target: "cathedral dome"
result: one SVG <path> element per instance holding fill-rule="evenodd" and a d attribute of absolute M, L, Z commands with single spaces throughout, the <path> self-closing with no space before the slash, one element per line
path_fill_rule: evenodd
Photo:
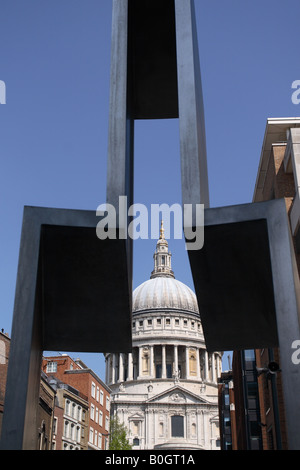
<path fill-rule="evenodd" d="M 154 270 L 152 271 L 150 279 L 146 281 L 136 288 L 133 293 L 133 314 L 152 309 L 166 309 L 171 310 L 173 309 L 195 313 L 199 314 L 197 301 L 195 293 L 186 285 L 175 279 L 174 274 L 171 268 L 171 254 L 168 249 L 168 243 L 164 236 L 163 223 L 161 224 L 160 237 L 157 243 L 154 255 Z"/>
<path fill-rule="evenodd" d="M 198 313 L 198 307 L 196 297 L 193 291 L 186 285 L 172 277 L 158 276 L 146 281 L 136 288 L 133 293 L 133 314 L 144 310 L 155 309 L 174 309 L 197 313 Z"/>

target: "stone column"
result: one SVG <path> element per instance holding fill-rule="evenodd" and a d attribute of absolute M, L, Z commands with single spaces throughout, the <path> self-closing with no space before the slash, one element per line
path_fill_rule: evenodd
<path fill-rule="evenodd" d="M 123 353 L 120 353 L 119 356 L 119 376 L 118 380 L 119 382 L 123 382 L 124 380 L 124 357 Z"/>
<path fill-rule="evenodd" d="M 206 350 L 205 353 L 205 380 L 209 381 L 207 380 L 209 380 L 209 376 L 208 361 L 208 354 Z"/>
<path fill-rule="evenodd" d="M 201 376 L 200 371 L 200 358 L 199 360 L 200 349 L 198 348 L 196 348 L 196 375 L 197 379 L 200 379 Z"/>
<path fill-rule="evenodd" d="M 114 352 L 112 355 L 112 383 L 115 383 L 116 379 L 115 374 L 116 376 L 116 356 Z"/>
<path fill-rule="evenodd" d="M 216 367 L 215 360 L 215 355 L 216 354 L 212 353 L 212 379 L 213 383 L 216 383 L 216 369 L 215 365 Z"/>
<path fill-rule="evenodd" d="M 162 378 L 166 378 L 166 346 L 164 345 L 162 345 Z"/>
<path fill-rule="evenodd" d="M 109 364 L 108 357 L 107 355 L 105 358 L 105 383 L 108 384 L 109 370 L 109 366 L 108 368 Z"/>
<path fill-rule="evenodd" d="M 152 345 L 150 345 L 150 377 L 153 378 L 154 376 L 154 346 Z"/>
<path fill-rule="evenodd" d="M 174 345 L 174 370 L 175 374 L 178 374 L 179 370 L 178 372 L 178 346 L 176 345 Z"/>
<path fill-rule="evenodd" d="M 128 373 L 127 380 L 132 380 L 133 378 L 133 357 L 132 353 L 128 353 Z"/>
<path fill-rule="evenodd" d="M 137 377 L 138 379 L 141 378 L 142 374 L 142 347 L 139 347 L 138 350 L 138 372 Z"/>
<path fill-rule="evenodd" d="M 189 379 L 189 349 L 190 348 L 186 347 L 185 354 L 186 358 L 185 356 L 186 368 L 186 379 Z"/>

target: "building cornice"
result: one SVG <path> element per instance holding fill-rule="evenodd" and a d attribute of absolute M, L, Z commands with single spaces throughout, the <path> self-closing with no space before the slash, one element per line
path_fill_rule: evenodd
<path fill-rule="evenodd" d="M 267 121 L 263 141 L 258 170 L 255 186 L 253 198 L 253 202 L 258 202 L 262 201 L 262 192 L 264 185 L 265 178 L 268 166 L 269 159 L 272 147 L 272 145 L 282 143 L 280 144 L 285 145 L 287 141 L 287 131 L 292 128 L 300 127 L 300 117 L 291 117 L 289 118 L 268 118 Z"/>

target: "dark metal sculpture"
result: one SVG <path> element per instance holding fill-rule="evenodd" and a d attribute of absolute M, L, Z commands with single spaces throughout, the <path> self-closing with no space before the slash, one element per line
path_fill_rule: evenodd
<path fill-rule="evenodd" d="M 299 280 L 294 268 L 294 258 L 283 201 L 209 209 L 209 200 L 203 101 L 193 0 L 113 0 L 110 113 L 107 182 L 107 202 L 116 208 L 118 238 L 101 240 L 96 237 L 97 216 L 92 212 L 37 208 L 25 208 L 20 253 L 1 445 L 2 449 L 34 449 L 36 444 L 36 419 L 42 350 L 67 350 L 127 352 L 131 347 L 132 240 L 128 236 L 127 218 L 122 216 L 119 206 L 119 196 L 126 196 L 127 208 L 133 204 L 134 120 L 141 119 L 179 118 L 180 138 L 182 205 L 205 205 L 205 241 L 203 250 L 189 249 L 189 257 L 208 350 L 238 349 L 280 346 L 289 442 L 290 449 L 300 449 L 299 413 L 300 369 L 291 360 L 291 342 L 300 338 L 299 323 Z M 195 218 L 183 227 L 185 234 L 197 228 Z"/>

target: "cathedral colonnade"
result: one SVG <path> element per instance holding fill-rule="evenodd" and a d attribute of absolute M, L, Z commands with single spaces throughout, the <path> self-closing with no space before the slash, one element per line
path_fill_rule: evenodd
<path fill-rule="evenodd" d="M 133 380 L 154 379 L 190 379 L 213 383 L 217 384 L 217 379 L 221 372 L 221 357 L 220 353 L 208 353 L 205 349 L 194 346 L 188 346 L 167 344 L 147 344 L 134 347 L 132 353 L 111 353 L 106 355 L 106 383 L 111 384 L 120 383 Z"/>

